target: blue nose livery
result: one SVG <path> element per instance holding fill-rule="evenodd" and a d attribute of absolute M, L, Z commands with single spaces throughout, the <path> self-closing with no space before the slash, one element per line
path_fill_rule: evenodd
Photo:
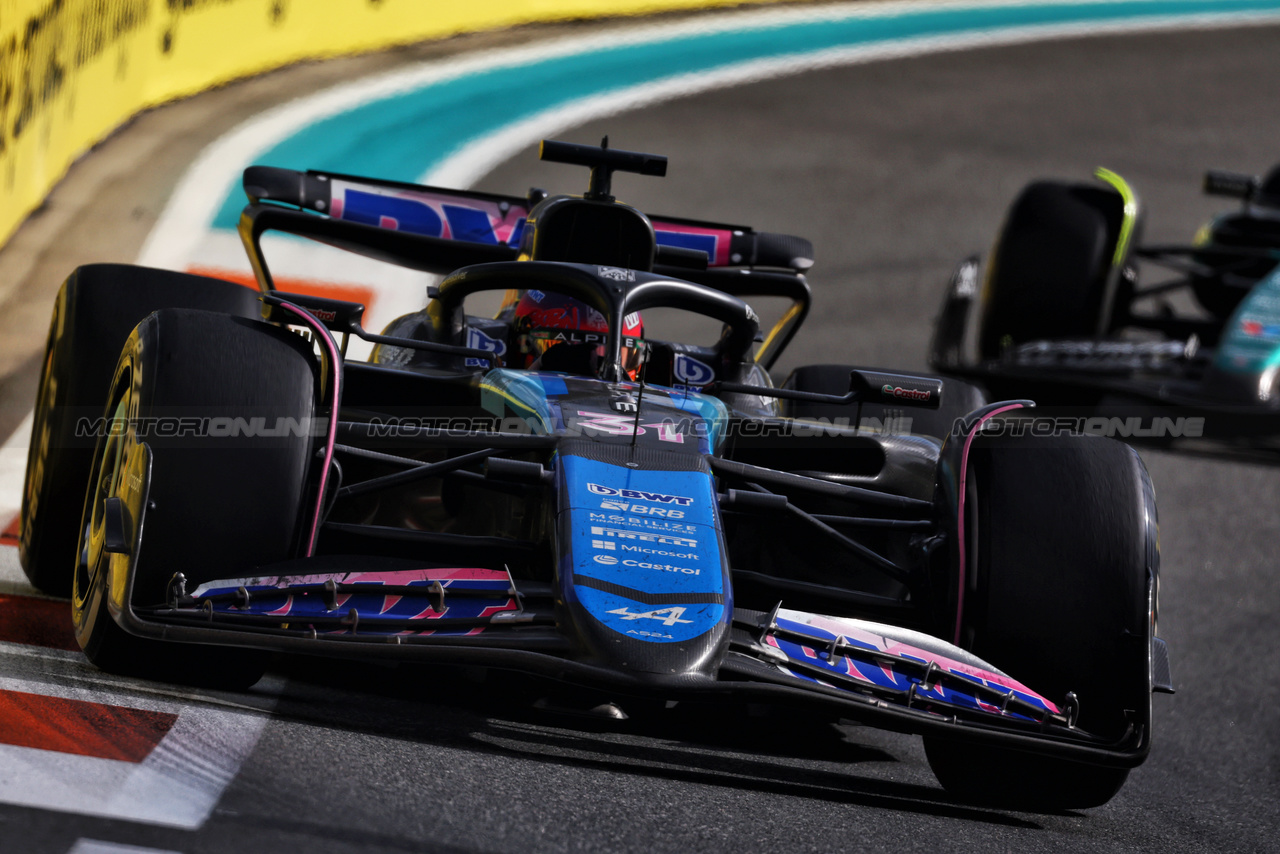
<path fill-rule="evenodd" d="M 629 450 L 617 447 L 618 464 L 571 454 L 560 455 L 558 473 L 562 481 L 559 525 L 566 548 L 560 558 L 560 587 L 589 648 L 597 656 L 623 655 L 634 668 L 691 671 L 718 659 L 732 608 L 713 480 L 696 455 L 646 453 L 644 461 L 695 470 L 668 470 L 628 467 L 623 460 Z M 664 650 L 661 665 L 657 656 L 640 653 L 627 641 L 648 644 L 686 644 L 687 651 Z"/>

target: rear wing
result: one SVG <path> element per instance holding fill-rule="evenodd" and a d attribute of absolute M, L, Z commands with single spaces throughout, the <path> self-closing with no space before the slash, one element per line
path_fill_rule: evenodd
<path fill-rule="evenodd" d="M 249 200 L 238 228 L 263 292 L 275 290 L 259 241 L 266 231 L 280 231 L 308 238 L 403 267 L 443 275 L 469 265 L 518 259 L 530 209 L 546 195 L 539 190 L 522 197 L 432 187 L 321 171 L 301 171 L 255 165 L 244 171 L 244 188 Z M 803 272 L 813 265 L 813 245 L 804 238 L 756 231 L 748 227 L 662 216 L 650 216 L 658 244 L 654 272 L 702 284 L 738 297 L 773 296 L 788 298 L 793 303 L 766 337 L 756 358 L 767 368 L 773 364 L 807 315 L 811 298 Z M 704 269 L 699 252 L 707 256 Z"/>
<path fill-rule="evenodd" d="M 316 212 L 343 221 L 453 241 L 520 250 L 529 211 L 546 194 L 535 190 L 526 198 L 424 186 L 317 171 L 304 172 L 256 165 L 245 170 L 244 188 L 252 203 L 268 201 Z M 649 214 L 660 246 L 705 252 L 708 267 L 767 267 L 803 272 L 813 265 L 813 245 L 805 238 L 755 231 L 748 227 Z"/>

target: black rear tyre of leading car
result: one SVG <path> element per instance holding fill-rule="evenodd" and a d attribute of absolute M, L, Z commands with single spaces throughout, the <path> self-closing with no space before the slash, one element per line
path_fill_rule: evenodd
<path fill-rule="evenodd" d="M 122 347 L 134 327 L 151 312 L 166 307 L 205 309 L 248 318 L 259 316 L 258 292 L 229 282 L 181 273 L 119 264 L 98 264 L 79 267 L 67 279 L 56 298 L 39 384 L 23 495 L 19 558 L 32 585 L 54 596 L 70 596 L 80 520 L 94 447 L 92 435 L 77 435 L 77 421 L 97 419 L 106 403 L 113 372 Z"/>
<path fill-rule="evenodd" d="M 1011 206 L 988 262 L 978 334 L 978 349 L 983 359 L 997 359 L 1005 347 L 1035 340 L 1091 337 L 1097 334 L 1104 307 L 1107 284 L 1120 227 L 1121 200 L 1117 193 L 1086 185 L 1041 181 L 1027 185 Z"/>

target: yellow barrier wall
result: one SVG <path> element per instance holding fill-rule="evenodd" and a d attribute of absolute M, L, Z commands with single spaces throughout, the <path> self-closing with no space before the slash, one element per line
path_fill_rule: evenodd
<path fill-rule="evenodd" d="M 528 23 L 733 5 L 744 0 L 0 0 L 0 246 L 39 203 L 76 157 L 138 111 L 224 82 L 304 59 L 367 51 L 460 33 Z"/>

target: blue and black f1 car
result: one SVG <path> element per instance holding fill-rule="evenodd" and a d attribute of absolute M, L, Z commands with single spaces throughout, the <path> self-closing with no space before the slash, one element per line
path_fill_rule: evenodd
<path fill-rule="evenodd" d="M 1190 245 L 1145 245 L 1140 240 L 1144 212 L 1134 191 L 1118 174 L 1099 168 L 1097 184 L 1042 180 L 1027 185 L 1011 205 L 985 266 L 975 257 L 962 262 L 952 278 L 931 347 L 930 363 L 936 370 L 980 384 L 993 395 L 1032 394 L 1040 404 L 1094 417 L 1093 427 L 1115 435 L 1179 445 L 1176 440 L 1209 440 L 1221 447 L 1274 451 L 1280 438 L 1280 170 L 1278 165 L 1264 178 L 1230 172 L 1208 171 L 1204 184 L 1206 193 L 1242 199 L 1241 209 L 1221 214 L 1202 227 Z"/>
<path fill-rule="evenodd" d="M 40 389 L 24 499 L 22 561 L 37 587 L 71 594 L 77 637 L 91 661 L 109 671 L 206 685 L 249 686 L 262 674 L 266 651 L 514 670 L 592 690 L 619 704 L 641 698 L 807 709 L 924 737 L 930 762 L 946 789 L 990 803 L 1055 808 L 1104 804 L 1151 749 L 1151 692 L 1170 689 L 1165 645 L 1156 636 L 1158 533 L 1152 487 L 1139 457 L 1124 444 L 1089 436 L 989 438 L 982 428 L 1030 402 L 983 404 L 963 382 L 830 365 L 800 368 L 776 388 L 768 371 L 809 310 L 809 242 L 737 226 L 649 216 L 611 197 L 614 170 L 663 175 L 665 157 L 546 141 L 542 157 L 592 169 L 586 195 L 506 197 L 267 167 L 249 168 L 241 230 L 261 291 L 198 276 L 119 265 L 82 266 L 69 277 L 57 299 Z M 264 232 L 285 232 L 441 276 L 424 308 L 376 334 L 362 328 L 362 305 L 276 290 L 260 246 Z M 662 308 L 711 319 L 714 341 L 668 341 L 635 332 L 639 317 Z M 594 325 L 526 347 L 541 301 L 572 301 Z M 467 313 L 466 298 L 487 292 L 512 294 L 495 318 Z M 784 297 L 790 306 L 766 332 L 747 299 Z M 351 337 L 376 344 L 369 362 L 345 357 Z M 921 414 L 915 433 L 894 429 L 904 408 Z"/>

